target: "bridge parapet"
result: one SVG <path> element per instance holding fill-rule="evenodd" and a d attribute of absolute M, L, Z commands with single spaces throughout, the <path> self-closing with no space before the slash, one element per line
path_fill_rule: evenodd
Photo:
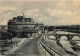
<path fill-rule="evenodd" d="M 80 39 L 80 34 L 60 34 L 54 33 L 56 34 L 48 34 L 47 37 L 52 36 L 53 36 L 57 39 L 55 40 L 61 40 L 59 39 L 63 36 L 66 36 L 68 40 L 73 40 L 71 39 L 75 36 L 78 36 Z"/>

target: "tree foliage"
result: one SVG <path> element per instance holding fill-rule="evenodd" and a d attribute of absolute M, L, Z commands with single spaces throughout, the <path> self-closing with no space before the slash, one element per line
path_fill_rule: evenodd
<path fill-rule="evenodd" d="M 13 36 L 14 35 L 8 32 L 2 32 L 0 35 L 1 35 L 0 39 L 3 40 L 12 39 Z"/>

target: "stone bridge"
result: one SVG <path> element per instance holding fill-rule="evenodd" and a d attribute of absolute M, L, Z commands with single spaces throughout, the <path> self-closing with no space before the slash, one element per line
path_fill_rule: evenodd
<path fill-rule="evenodd" d="M 49 34 L 45 35 L 48 36 L 46 37 L 53 36 L 57 39 L 55 40 L 61 40 L 59 39 L 63 36 L 66 36 L 68 40 L 72 40 L 73 37 L 78 36 L 80 39 L 80 34 L 60 34 L 54 33 L 56 34 Z"/>

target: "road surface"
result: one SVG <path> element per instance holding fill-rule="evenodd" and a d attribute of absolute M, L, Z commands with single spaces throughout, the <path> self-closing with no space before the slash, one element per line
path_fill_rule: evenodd
<path fill-rule="evenodd" d="M 44 50 L 42 48 L 38 42 L 39 37 L 37 38 L 32 39 L 28 42 L 26 42 L 27 40 L 24 42 L 23 46 L 22 46 L 18 49 L 11 53 L 6 55 L 7 56 L 44 56 L 45 54 Z"/>

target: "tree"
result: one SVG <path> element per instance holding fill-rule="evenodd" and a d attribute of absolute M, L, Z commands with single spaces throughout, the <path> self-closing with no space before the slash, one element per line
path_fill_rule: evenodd
<path fill-rule="evenodd" d="M 7 40 L 11 40 L 11 44 L 12 42 L 13 35 L 11 33 L 7 32 L 2 32 L 1 35 L 1 40 L 4 40 L 6 42 L 4 43 L 6 47 L 6 44 Z"/>
<path fill-rule="evenodd" d="M 5 32 L 1 33 L 2 38 L 1 36 L 2 41 L 3 40 L 5 40 L 10 39 L 8 40 L 12 39 L 13 36 L 14 35 L 8 32 Z"/>

